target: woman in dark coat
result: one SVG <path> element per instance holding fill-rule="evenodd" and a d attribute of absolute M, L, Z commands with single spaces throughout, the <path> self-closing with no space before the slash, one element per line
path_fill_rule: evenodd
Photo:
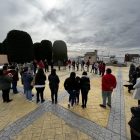
<path fill-rule="evenodd" d="M 43 68 L 39 68 L 37 74 L 36 72 L 35 81 L 35 86 L 37 93 L 37 102 L 36 100 L 37 104 L 40 100 L 39 97 L 40 95 L 41 101 L 42 104 L 45 100 L 44 99 L 44 94 L 43 94 L 45 87 L 46 76 L 44 72 Z"/>
<path fill-rule="evenodd" d="M 87 72 L 83 72 L 80 83 L 81 87 L 82 101 L 82 108 L 86 108 L 87 101 L 88 99 L 88 93 L 90 89 L 90 80 L 88 76 L 87 77 Z"/>
<path fill-rule="evenodd" d="M 12 101 L 12 99 L 9 99 L 9 94 L 11 86 L 12 78 L 12 74 L 10 78 L 10 73 L 9 76 L 4 74 L 2 69 L 1 71 L 0 69 L 0 90 L 2 90 L 2 94 L 3 102 L 7 102 L 7 103 Z"/>
<path fill-rule="evenodd" d="M 51 89 L 51 95 L 52 103 L 54 103 L 54 96 L 55 98 L 55 104 L 57 104 L 58 91 L 59 85 L 60 80 L 59 79 L 58 75 L 56 73 L 56 69 L 52 69 L 51 72 L 52 73 L 48 76 L 50 91 Z"/>
<path fill-rule="evenodd" d="M 76 86 L 76 73 L 75 72 L 71 72 L 70 75 L 70 77 L 69 77 L 65 80 L 64 85 L 65 90 L 69 93 L 69 102 L 68 107 L 70 107 L 70 105 L 73 107 L 75 101 L 76 91 L 77 87 Z"/>

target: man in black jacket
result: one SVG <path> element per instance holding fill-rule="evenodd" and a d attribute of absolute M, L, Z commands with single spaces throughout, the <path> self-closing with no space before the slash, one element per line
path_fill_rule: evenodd
<path fill-rule="evenodd" d="M 65 90 L 70 94 L 69 99 L 70 104 L 68 104 L 68 106 L 69 108 L 71 103 L 71 106 L 73 106 L 75 101 L 76 89 L 77 89 L 76 86 L 77 85 L 76 82 L 76 73 L 75 72 L 71 72 L 70 75 L 70 77 L 65 80 L 64 85 Z"/>
<path fill-rule="evenodd" d="M 90 89 L 90 80 L 88 76 L 87 77 L 87 72 L 83 72 L 80 83 L 81 87 L 82 101 L 82 108 L 86 108 L 87 101 L 88 97 L 88 93 Z"/>
<path fill-rule="evenodd" d="M 58 94 L 57 96 L 59 86 L 59 82 L 60 82 L 58 75 L 56 73 L 56 69 L 52 69 L 51 72 L 52 73 L 48 76 L 49 84 L 49 85 L 51 92 L 52 103 L 54 103 L 54 95 L 55 97 L 55 104 L 57 104 L 57 98 Z"/>

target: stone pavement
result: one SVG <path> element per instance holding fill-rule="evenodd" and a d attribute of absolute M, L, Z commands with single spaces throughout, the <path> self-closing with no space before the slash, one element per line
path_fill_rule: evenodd
<path fill-rule="evenodd" d="M 111 67 L 115 76 L 116 74 L 117 82 L 117 86 L 113 93 L 112 100 L 112 108 L 103 109 L 98 105 L 102 102 L 101 93 L 101 78 L 99 75 L 95 75 L 91 73 L 87 73 L 90 77 L 91 81 L 91 89 L 89 93 L 88 100 L 87 108 L 82 110 L 81 105 L 81 97 L 80 100 L 80 104 L 73 107 L 69 109 L 67 106 L 68 102 L 68 93 L 64 89 L 63 85 L 64 81 L 69 75 L 70 71 L 57 71 L 58 74 L 61 80 L 59 90 L 59 97 L 57 105 L 51 103 L 50 99 L 51 99 L 50 92 L 47 81 L 46 86 L 44 93 L 46 101 L 42 104 L 35 104 L 35 96 L 33 102 L 30 102 L 26 100 L 22 92 L 23 92 L 21 83 L 19 81 L 19 87 L 20 93 L 15 95 L 11 91 L 10 95 L 13 100 L 10 104 L 0 102 L 0 140 L 62 140 L 125 140 L 130 139 L 130 131 L 128 123 L 131 117 L 130 106 L 136 106 L 137 102 L 132 98 L 132 94 L 128 93 L 126 88 L 123 87 L 123 83 L 128 80 L 128 67 L 122 68 L 115 67 Z M 81 70 L 76 74 L 81 76 Z M 34 94 L 36 89 L 33 89 Z"/>

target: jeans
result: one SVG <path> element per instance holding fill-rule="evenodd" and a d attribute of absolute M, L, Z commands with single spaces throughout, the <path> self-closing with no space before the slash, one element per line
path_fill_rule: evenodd
<path fill-rule="evenodd" d="M 28 89 L 29 90 L 25 89 L 26 98 L 29 100 L 32 100 L 32 90 Z"/>
<path fill-rule="evenodd" d="M 111 99 L 112 91 L 102 91 L 103 104 L 105 107 L 106 105 L 106 101 L 108 97 L 108 104 L 111 105 Z"/>
<path fill-rule="evenodd" d="M 10 88 L 8 89 L 2 90 L 2 94 L 3 102 L 8 102 L 9 100 L 9 96 Z"/>
<path fill-rule="evenodd" d="M 88 94 L 89 90 L 85 89 L 81 89 L 82 99 L 82 105 L 85 106 L 86 106 L 88 98 Z"/>

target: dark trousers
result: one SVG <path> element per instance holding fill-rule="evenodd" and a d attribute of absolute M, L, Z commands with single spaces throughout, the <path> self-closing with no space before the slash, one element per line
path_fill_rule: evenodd
<path fill-rule="evenodd" d="M 88 98 L 88 90 L 82 89 L 81 89 L 82 99 L 82 105 L 85 106 L 86 106 Z"/>
<path fill-rule="evenodd" d="M 131 134 L 131 140 L 140 140 L 140 137 L 136 136 L 136 135 L 133 131 L 132 129 L 130 130 Z"/>
<path fill-rule="evenodd" d="M 98 72 L 98 69 L 95 68 L 95 74 L 99 73 Z"/>
<path fill-rule="evenodd" d="M 77 103 L 78 105 L 79 101 L 79 97 L 80 91 L 76 91 L 76 94 L 75 103 Z"/>
<path fill-rule="evenodd" d="M 70 104 L 71 102 L 71 106 L 73 106 L 75 101 L 76 91 L 74 90 L 68 90 L 69 95 L 70 93 L 69 100 Z"/>
<path fill-rule="evenodd" d="M 42 102 L 44 99 L 43 94 L 45 87 L 40 87 L 42 88 L 36 88 L 37 92 L 37 101 L 40 101 L 39 96 L 40 96 Z"/>
<path fill-rule="evenodd" d="M 140 100 L 138 100 L 138 105 L 140 105 Z"/>
<path fill-rule="evenodd" d="M 51 92 L 51 97 L 53 103 L 54 101 L 54 97 L 55 99 L 55 103 L 57 103 L 57 98 L 58 88 L 50 88 Z"/>
<path fill-rule="evenodd" d="M 104 76 L 105 71 L 102 71 L 102 76 Z"/>
<path fill-rule="evenodd" d="M 10 88 L 8 89 L 2 90 L 2 94 L 3 102 L 8 102 L 9 100 L 9 96 Z"/>
<path fill-rule="evenodd" d="M 17 89 L 17 81 L 13 81 L 12 84 L 13 93 L 17 93 L 18 92 Z"/>

